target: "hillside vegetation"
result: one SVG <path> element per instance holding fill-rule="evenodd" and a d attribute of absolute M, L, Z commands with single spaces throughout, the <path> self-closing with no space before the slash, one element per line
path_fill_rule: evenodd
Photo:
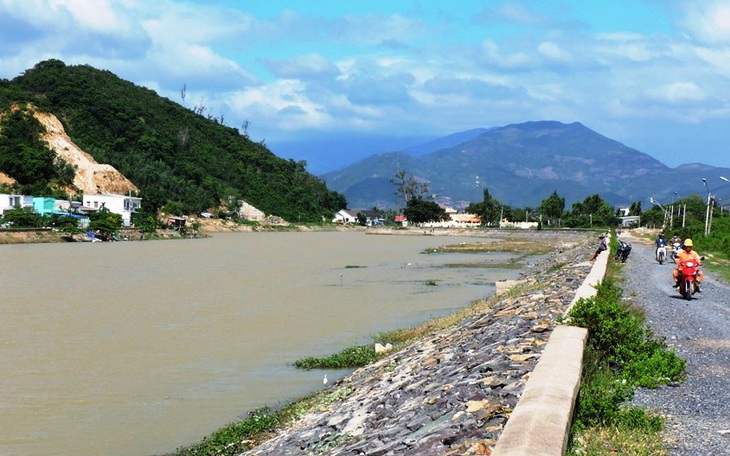
<path fill-rule="evenodd" d="M 66 132 L 74 142 L 98 162 L 112 165 L 139 188 L 145 210 L 154 211 L 163 207 L 174 213 L 197 213 L 242 199 L 265 212 L 293 221 L 318 222 L 329 220 L 336 211 L 347 206 L 344 196 L 329 190 L 321 180 L 306 171 L 306 163 L 280 159 L 263 144 L 254 142 L 234 128 L 225 126 L 217 119 L 204 116 L 158 95 L 153 91 L 123 80 L 111 73 L 86 66 L 69 66 L 58 60 L 47 60 L 12 80 L 0 80 L 0 112 L 6 113 L 3 118 L 12 120 L 13 128 L 0 130 L 0 171 L 19 181 L 28 190 L 50 192 L 54 182 L 69 182 L 69 169 L 49 161 L 47 148 L 31 141 L 38 129 L 30 115 L 10 114 L 12 106 L 30 107 L 54 114 L 63 124 Z M 29 155 L 43 160 L 37 172 L 26 169 Z M 15 131 L 23 132 L 23 137 L 17 137 Z M 27 128 L 20 128 L 24 121 L 28 122 Z"/>

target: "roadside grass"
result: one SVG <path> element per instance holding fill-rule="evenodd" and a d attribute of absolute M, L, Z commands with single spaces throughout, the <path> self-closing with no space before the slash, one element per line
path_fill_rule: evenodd
<path fill-rule="evenodd" d="M 727 252 L 722 252 L 710 251 L 704 253 L 706 258 L 702 267 L 720 276 L 725 282 L 730 282 L 730 257 Z"/>
<path fill-rule="evenodd" d="M 654 335 L 650 328 L 645 324 L 642 310 L 622 302 L 622 291 L 618 284 L 622 281 L 623 264 L 612 260 L 619 243 L 613 237 L 605 279 L 597 288 L 597 295 L 589 299 L 581 299 L 571 311 L 568 317 L 570 324 L 587 328 L 589 333 L 584 359 L 583 376 L 576 406 L 567 455 L 610 455 L 621 454 L 644 455 L 666 455 L 667 451 L 661 433 L 664 424 L 662 418 L 646 410 L 626 405 L 633 396 L 636 386 L 654 388 L 672 382 L 684 380 L 686 373 L 685 361 L 666 345 L 665 340 Z"/>

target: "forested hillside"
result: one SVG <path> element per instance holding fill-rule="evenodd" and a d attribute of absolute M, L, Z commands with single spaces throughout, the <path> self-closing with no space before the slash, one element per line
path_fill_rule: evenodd
<path fill-rule="evenodd" d="M 108 71 L 103 71 L 87 66 L 68 66 L 57 60 L 48 60 L 10 81 L 0 81 L 0 112 L 8 112 L 11 106 L 31 104 L 58 117 L 71 139 L 98 162 L 111 164 L 140 188 L 146 211 L 165 207 L 173 212 L 196 213 L 241 199 L 268 213 L 290 220 L 317 221 L 328 219 L 338 210 L 347 206 L 343 195 L 329 190 L 321 180 L 307 172 L 304 163 L 278 158 L 262 144 L 251 141 L 236 129 L 221 124 L 217 119 L 206 117 L 158 95 L 153 91 L 123 80 Z M 22 148 L 6 149 L 1 154 L 20 153 Z"/>

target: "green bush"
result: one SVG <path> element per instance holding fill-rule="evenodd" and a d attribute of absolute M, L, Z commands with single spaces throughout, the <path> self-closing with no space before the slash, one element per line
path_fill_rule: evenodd
<path fill-rule="evenodd" d="M 233 423 L 216 431 L 198 444 L 187 448 L 179 448 L 175 454 L 181 456 L 235 455 L 249 449 L 248 440 L 253 436 L 270 431 L 280 424 L 281 420 L 280 414 L 271 412 L 268 407 L 250 412 L 245 419 L 239 422 Z"/>
<path fill-rule="evenodd" d="M 589 329 L 589 333 L 584 360 L 584 374 L 578 400 L 573 430 L 580 430 L 594 426 L 618 426 L 641 427 L 649 431 L 661 426 L 661 420 L 640 409 L 625 408 L 621 405 L 632 398 L 635 387 L 641 386 L 653 388 L 670 382 L 683 380 L 686 373 L 685 361 L 668 348 L 664 340 L 658 337 L 643 323 L 642 314 L 621 304 L 621 290 L 610 278 L 597 285 L 597 295 L 589 299 L 581 299 L 569 313 L 571 324 Z"/>
<path fill-rule="evenodd" d="M 361 345 L 346 348 L 339 353 L 326 357 L 308 357 L 295 362 L 295 367 L 306 369 L 334 369 L 351 368 L 364 366 L 376 360 L 377 356 L 373 344 L 368 345 Z"/>

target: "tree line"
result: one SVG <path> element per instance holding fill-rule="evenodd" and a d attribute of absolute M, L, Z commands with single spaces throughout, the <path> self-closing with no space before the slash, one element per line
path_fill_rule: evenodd
<path fill-rule="evenodd" d="M 559 195 L 555 190 L 536 207 L 513 207 L 503 204 L 484 187 L 482 201 L 469 203 L 465 211 L 479 216 L 482 226 L 499 226 L 500 220 L 537 222 L 539 228 L 613 228 L 620 225 L 622 213 L 610 205 L 597 194 L 589 195 L 582 201 L 575 202 L 567 210 L 565 198 Z M 690 238 L 697 242 L 698 248 L 730 253 L 730 213 L 712 199 L 709 210 L 705 200 L 696 193 L 676 200 L 666 207 L 656 204 L 643 211 L 641 201 L 632 202 L 626 215 L 640 217 L 639 225 L 665 231 L 669 235 L 676 234 L 682 238 Z M 389 182 L 395 187 L 394 194 L 404 203 L 403 214 L 413 223 L 438 222 L 446 219 L 445 210 L 429 197 L 429 185 L 401 169 Z M 705 236 L 705 230 L 709 220 L 709 233 Z"/>

